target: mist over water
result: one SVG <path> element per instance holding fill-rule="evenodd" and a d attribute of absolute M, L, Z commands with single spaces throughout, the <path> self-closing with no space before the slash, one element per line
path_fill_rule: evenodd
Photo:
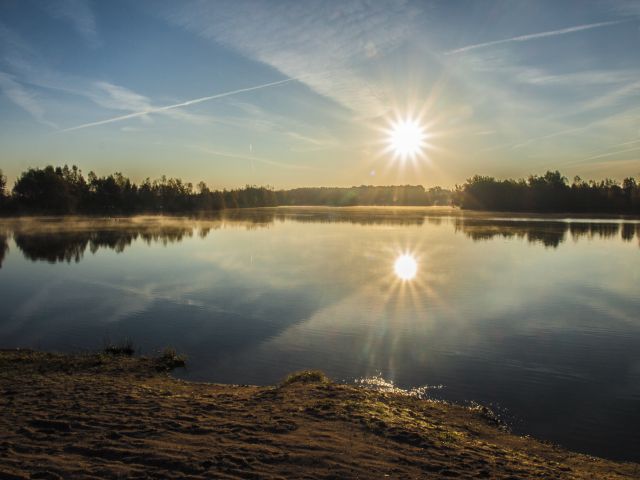
<path fill-rule="evenodd" d="M 141 353 L 151 353 L 169 345 L 189 356 L 188 370 L 177 374 L 188 379 L 230 383 L 271 384 L 295 370 L 317 367 L 339 381 L 378 376 L 404 389 L 441 384 L 430 396 L 459 402 L 476 401 L 506 411 L 514 429 L 580 451 L 621 459 L 640 460 L 640 222 L 633 220 L 463 214 L 448 209 L 390 208 L 283 208 L 226 212 L 215 218 L 168 217 L 31 219 L 0 220 L 0 347 L 26 347 L 66 351 L 100 349 L 106 341 L 132 340 Z"/>

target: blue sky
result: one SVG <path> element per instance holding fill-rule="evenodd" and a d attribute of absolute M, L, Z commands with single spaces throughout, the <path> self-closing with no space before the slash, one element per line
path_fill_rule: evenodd
<path fill-rule="evenodd" d="M 235 187 L 250 183 L 277 187 L 409 183 L 451 186 L 476 173 L 500 176 L 522 176 L 552 168 L 585 178 L 639 176 L 640 168 L 640 1 L 383 1 L 182 1 L 0 0 L 0 166 L 11 180 L 26 167 L 68 163 L 103 174 L 118 170 L 136 179 L 164 174 L 221 187 Z M 427 149 L 413 161 L 400 161 L 387 150 L 387 128 L 397 118 L 418 118 L 427 133 Z"/>

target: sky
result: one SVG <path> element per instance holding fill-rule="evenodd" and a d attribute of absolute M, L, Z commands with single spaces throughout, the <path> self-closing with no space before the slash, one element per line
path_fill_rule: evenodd
<path fill-rule="evenodd" d="M 475 174 L 519 178 L 557 168 L 569 178 L 640 177 L 640 1 L 398 0 L 284 1 L 0 0 L 0 167 L 12 182 L 26 167 L 69 164 L 104 175 L 118 170 L 136 180 L 167 174 L 193 182 L 203 180 L 213 188 L 231 188 L 252 184 L 276 187 L 411 184 L 452 186 Z M 423 151 L 411 158 L 401 158 L 389 149 L 389 131 L 399 120 L 417 122 L 425 136 Z"/>

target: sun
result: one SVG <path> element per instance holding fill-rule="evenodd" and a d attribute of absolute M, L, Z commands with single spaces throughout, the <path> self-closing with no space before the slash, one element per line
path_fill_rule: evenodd
<path fill-rule="evenodd" d="M 394 265 L 394 271 L 397 277 L 402 280 L 409 280 L 413 279 L 416 275 L 418 266 L 416 259 L 412 255 L 408 254 L 402 254 L 396 258 Z"/>
<path fill-rule="evenodd" d="M 388 132 L 389 134 L 388 141 L 390 150 L 398 157 L 402 159 L 413 158 L 421 154 L 425 147 L 426 133 L 424 128 L 418 121 L 411 119 L 405 119 L 394 122 Z"/>

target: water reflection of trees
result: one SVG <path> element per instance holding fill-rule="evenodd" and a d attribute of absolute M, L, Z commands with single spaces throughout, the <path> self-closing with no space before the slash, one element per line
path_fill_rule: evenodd
<path fill-rule="evenodd" d="M 149 220 L 149 223 L 129 221 L 120 223 L 107 220 L 88 221 L 84 220 L 77 222 L 73 220 L 53 222 L 37 220 L 14 226 L 8 235 L 0 236 L 0 266 L 8 247 L 8 236 L 12 232 L 15 243 L 26 259 L 34 261 L 45 261 L 50 263 L 65 262 L 80 262 L 87 250 L 94 254 L 101 249 L 108 249 L 120 253 L 139 239 L 148 244 L 172 244 L 195 235 L 204 239 L 214 230 L 227 226 L 243 227 L 250 230 L 267 227 L 278 221 L 291 220 L 304 223 L 328 223 L 345 222 L 363 225 L 385 224 L 410 225 L 421 225 L 424 221 L 424 216 L 410 216 L 390 215 L 372 216 L 365 213 L 351 214 L 347 212 L 311 212 L 295 215 L 273 211 L 254 211 L 249 215 L 236 212 L 214 218 Z"/>
<path fill-rule="evenodd" d="M 7 236 L 4 234 L 0 234 L 0 268 L 1 268 L 5 257 L 9 249 L 8 240 Z"/>
<path fill-rule="evenodd" d="M 488 240 L 498 237 L 507 238 L 523 238 L 532 243 L 540 243 L 547 247 L 555 248 L 565 241 L 569 235 L 572 239 L 577 240 L 581 238 L 612 238 L 620 236 L 623 241 L 632 241 L 637 235 L 640 240 L 640 224 L 635 223 L 595 222 L 527 221 L 490 220 L 457 218 L 454 222 L 456 231 L 460 231 L 475 241 Z"/>
<path fill-rule="evenodd" d="M 0 228 L 0 268 L 9 248 L 9 239 L 13 236 L 16 245 L 25 258 L 33 261 L 62 262 L 79 262 L 87 251 L 94 254 L 101 249 L 108 249 L 120 253 L 137 241 L 166 245 L 179 242 L 195 235 L 203 239 L 207 237 L 215 230 L 227 227 L 253 229 L 266 228 L 277 222 L 293 221 L 299 223 L 348 223 L 367 226 L 376 225 L 438 225 L 451 222 L 455 229 L 475 241 L 497 238 L 523 238 L 530 242 L 554 248 L 569 239 L 618 237 L 627 242 L 637 238 L 640 243 L 640 223 L 539 221 L 469 217 L 430 216 L 418 211 L 346 211 L 329 210 L 317 211 L 307 210 L 292 212 L 275 209 L 254 211 L 250 214 L 234 212 L 213 218 L 177 218 L 147 217 L 140 220 L 133 219 L 109 220 L 78 220 L 64 221 L 36 220 L 5 225 Z"/>
<path fill-rule="evenodd" d="M 636 225 L 628 223 L 624 223 L 622 226 L 621 236 L 624 241 L 632 241 L 638 229 L 638 235 L 640 239 L 640 225 Z"/>
<path fill-rule="evenodd" d="M 168 227 L 140 227 L 136 229 L 123 228 L 103 229 L 92 230 L 50 231 L 40 232 L 36 231 L 14 232 L 14 239 L 16 244 L 26 258 L 33 261 L 43 260 L 50 263 L 63 262 L 79 262 L 88 248 L 91 253 L 96 253 L 100 248 L 111 249 L 118 253 L 122 252 L 135 241 L 139 239 L 149 244 L 155 243 L 168 244 L 182 241 L 186 237 L 191 237 L 194 232 L 193 226 L 170 226 Z"/>

